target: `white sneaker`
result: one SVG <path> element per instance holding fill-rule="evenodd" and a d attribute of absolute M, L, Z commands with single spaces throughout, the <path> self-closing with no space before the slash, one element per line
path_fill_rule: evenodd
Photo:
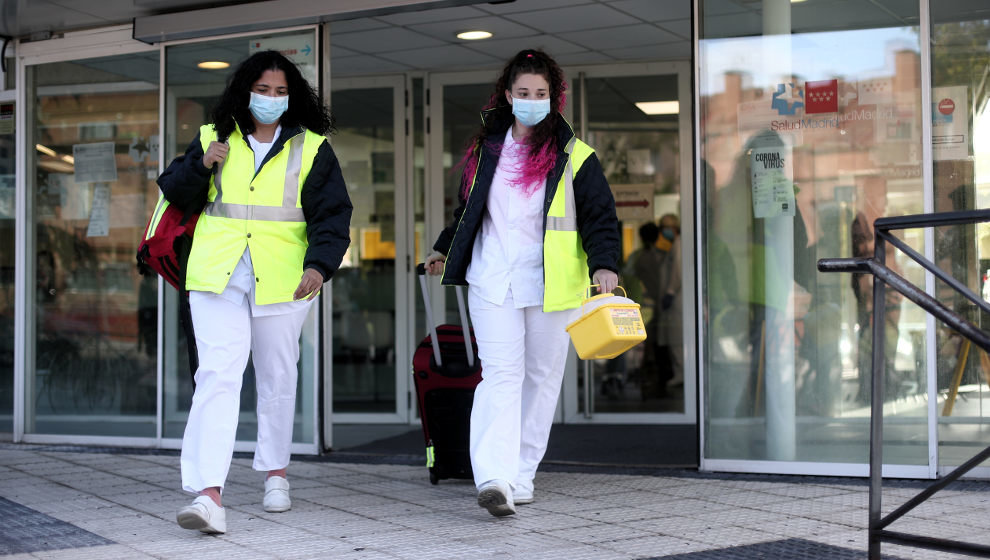
<path fill-rule="evenodd" d="M 222 534 L 226 532 L 225 509 L 217 505 L 209 496 L 201 495 L 196 498 L 192 504 L 179 510 L 177 514 L 177 521 L 180 527 L 187 529 L 196 530 L 210 534 Z"/>
<path fill-rule="evenodd" d="M 534 503 L 534 493 L 533 488 L 523 485 L 517 485 L 513 493 L 513 500 L 515 505 L 524 505 Z"/>
<path fill-rule="evenodd" d="M 479 487 L 479 491 L 477 500 L 480 507 L 487 509 L 490 514 L 497 517 L 512 515 L 516 513 L 513 500 L 513 496 L 511 488 L 507 482 L 503 480 L 493 480 L 483 484 Z"/>
<path fill-rule="evenodd" d="M 263 507 L 266 512 L 283 512 L 288 511 L 291 507 L 291 501 L 289 495 L 289 484 L 285 477 L 273 476 L 266 479 L 265 484 L 265 493 L 263 501 Z"/>

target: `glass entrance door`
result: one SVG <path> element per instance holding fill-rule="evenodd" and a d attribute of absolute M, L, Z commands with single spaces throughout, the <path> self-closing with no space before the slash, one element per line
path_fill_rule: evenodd
<path fill-rule="evenodd" d="M 615 198 L 623 246 L 619 280 L 629 297 L 640 304 L 647 331 L 647 340 L 615 359 L 581 362 L 574 376 L 565 379 L 565 419 L 575 422 L 638 423 L 693 423 L 695 417 L 696 365 L 693 357 L 694 340 L 693 227 L 689 66 L 685 63 L 660 63 L 608 68 L 590 68 L 582 72 L 569 72 L 574 94 L 575 127 L 578 135 L 596 150 Z"/>
<path fill-rule="evenodd" d="M 157 198 L 157 154 L 152 153 L 159 129 L 159 55 L 157 49 L 137 53 L 27 66 L 25 70 L 29 145 L 27 182 L 29 197 L 28 280 L 31 315 L 28 319 L 28 355 L 25 434 L 156 438 L 156 403 L 157 301 L 155 280 L 137 275 L 134 258 L 145 220 Z"/>
<path fill-rule="evenodd" d="M 331 92 L 332 110 L 338 117 L 338 132 L 332 138 L 354 209 L 351 221 L 351 246 L 333 280 L 333 308 L 330 339 L 332 346 L 332 415 L 335 423 L 376 422 L 404 423 L 408 421 L 409 352 L 407 343 L 408 329 L 399 327 L 408 323 L 409 264 L 407 195 L 406 190 L 405 77 L 335 78 Z"/>
<path fill-rule="evenodd" d="M 425 259 L 430 252 L 438 234 L 449 223 L 458 204 L 458 192 L 461 175 L 456 167 L 462 156 L 467 142 L 478 130 L 481 106 L 491 97 L 493 72 L 472 72 L 468 73 L 434 74 L 429 77 L 428 92 L 428 133 L 429 161 L 426 172 L 426 184 L 432 187 L 427 196 L 426 227 L 427 234 L 421 258 Z M 460 324 L 456 299 L 445 297 L 447 290 L 440 288 L 439 279 L 430 279 L 431 299 L 436 323 Z"/>

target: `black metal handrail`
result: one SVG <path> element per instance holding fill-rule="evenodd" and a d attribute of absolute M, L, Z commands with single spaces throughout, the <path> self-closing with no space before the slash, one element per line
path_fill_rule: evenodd
<path fill-rule="evenodd" d="M 985 312 L 990 313 L 990 305 L 967 287 L 889 232 L 896 230 L 972 224 L 990 221 L 990 209 L 878 218 L 874 223 L 874 256 L 870 258 L 827 258 L 818 260 L 818 270 L 822 272 L 851 272 L 873 275 L 872 354 L 870 447 L 869 526 L 869 558 L 879 560 L 881 542 L 889 542 L 923 548 L 990 557 L 990 546 L 954 540 L 922 536 L 886 530 L 889 525 L 938 491 L 990 457 L 990 446 L 929 486 L 886 516 L 881 517 L 882 471 L 883 382 L 885 377 L 884 324 L 887 285 L 895 290 L 984 350 L 990 352 L 990 336 L 985 332 L 886 266 L 886 243 L 890 243 Z"/>

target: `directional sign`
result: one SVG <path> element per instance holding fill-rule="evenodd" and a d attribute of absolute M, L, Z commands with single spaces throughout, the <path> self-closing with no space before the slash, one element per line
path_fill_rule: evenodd
<path fill-rule="evenodd" d="M 273 50 L 278 52 L 295 63 L 311 85 L 315 84 L 316 71 L 315 66 L 315 51 L 313 45 L 313 34 L 309 32 L 304 34 L 250 39 L 249 46 L 249 55 L 260 51 Z"/>
<path fill-rule="evenodd" d="M 628 184 L 626 185 L 611 185 L 616 207 L 616 212 L 618 219 L 623 221 L 630 220 L 639 221 L 654 220 L 653 204 L 655 187 L 651 184 Z"/>

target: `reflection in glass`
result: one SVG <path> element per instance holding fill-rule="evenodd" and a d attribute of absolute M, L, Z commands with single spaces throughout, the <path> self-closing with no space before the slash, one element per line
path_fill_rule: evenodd
<path fill-rule="evenodd" d="M 157 52 L 30 66 L 33 102 L 32 121 L 36 171 L 29 179 L 33 198 L 34 252 L 28 257 L 33 267 L 35 368 L 30 383 L 27 432 L 46 433 L 153 437 L 155 433 L 157 300 L 154 279 L 137 275 L 134 258 L 146 217 L 157 201 L 158 69 Z"/>
<path fill-rule="evenodd" d="M 787 8 L 786 18 L 765 17 L 767 28 L 747 38 L 702 38 L 700 99 L 703 172 L 702 236 L 702 322 L 704 333 L 706 459 L 866 463 L 868 450 L 870 323 L 869 278 L 817 273 L 818 258 L 872 254 L 872 222 L 877 216 L 922 213 L 920 72 L 918 31 L 878 20 L 869 30 L 791 33 L 792 28 L 809 31 L 816 25 L 802 8 Z M 884 457 L 891 464 L 928 464 L 926 415 L 924 313 L 892 294 L 885 321 L 888 373 L 884 396 L 888 405 Z M 917 285 L 924 285 L 921 268 L 891 248 L 886 263 Z M 898 234 L 914 249 L 923 252 L 923 232 L 909 231 Z M 705 16 L 711 30 L 724 29 L 724 15 Z M 786 29 L 770 29 L 782 21 Z"/>
<path fill-rule="evenodd" d="M 987 72 L 990 55 L 990 20 L 935 2 L 932 7 L 932 114 L 934 202 L 936 212 L 981 209 L 990 206 L 990 113 L 988 106 Z M 936 326 L 939 433 L 939 466 L 957 466 L 986 446 L 985 425 L 990 395 L 990 357 L 940 322 Z M 936 228 L 934 249 L 937 264 L 976 293 L 990 300 L 990 223 L 969 226 Z M 987 330 L 990 319 L 962 296 L 936 282 L 936 298 L 970 321 Z"/>

